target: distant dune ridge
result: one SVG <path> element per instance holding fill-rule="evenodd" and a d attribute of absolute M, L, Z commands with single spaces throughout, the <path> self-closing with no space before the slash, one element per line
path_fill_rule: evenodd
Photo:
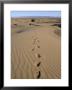
<path fill-rule="evenodd" d="M 45 17 L 39 18 L 41 17 L 37 18 L 32 17 L 30 18 L 11 18 L 11 79 L 60 79 L 61 77 L 61 19 L 59 18 L 43 18 Z"/>

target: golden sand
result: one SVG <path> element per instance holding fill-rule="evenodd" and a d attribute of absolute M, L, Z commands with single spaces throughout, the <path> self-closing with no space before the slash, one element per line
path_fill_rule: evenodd
<path fill-rule="evenodd" d="M 52 22 L 53 21 L 49 21 L 48 23 L 43 20 L 42 19 L 39 23 L 38 20 L 35 22 L 30 22 L 30 19 L 26 21 L 26 19 L 12 19 L 12 25 L 11 23 L 12 28 L 11 33 L 11 78 L 14 79 L 60 79 L 61 77 L 61 36 L 60 32 L 61 34 L 61 29 L 57 26 L 52 26 L 56 23 L 60 23 L 60 22 L 57 18 L 56 20 Z"/>

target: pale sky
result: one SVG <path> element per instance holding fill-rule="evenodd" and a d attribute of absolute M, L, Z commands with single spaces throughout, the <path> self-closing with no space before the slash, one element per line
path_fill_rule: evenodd
<path fill-rule="evenodd" d="M 11 11 L 11 17 L 28 17 L 37 16 L 41 16 L 44 17 L 42 16 L 55 17 L 61 17 L 61 11 Z"/>

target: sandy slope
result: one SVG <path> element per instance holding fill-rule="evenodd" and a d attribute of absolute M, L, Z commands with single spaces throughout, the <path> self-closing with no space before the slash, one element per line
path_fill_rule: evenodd
<path fill-rule="evenodd" d="M 48 26 L 44 25 L 46 26 L 38 26 L 34 28 L 34 27 L 29 31 L 16 33 L 12 33 L 12 37 L 11 44 L 12 42 L 11 49 L 12 54 L 11 52 L 12 57 L 11 62 L 11 78 L 14 79 L 38 79 L 36 78 L 43 79 L 57 79 L 61 78 L 61 37 L 55 33 L 53 32 L 57 30 L 57 27 L 50 26 L 46 25 Z"/>

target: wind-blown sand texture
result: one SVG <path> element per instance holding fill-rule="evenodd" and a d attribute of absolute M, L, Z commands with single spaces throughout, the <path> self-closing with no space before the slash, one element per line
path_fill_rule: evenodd
<path fill-rule="evenodd" d="M 60 18 L 33 18 L 33 21 L 32 18 L 11 18 L 11 79 L 60 79 L 61 77 L 61 26 L 60 28 L 61 24 Z"/>

